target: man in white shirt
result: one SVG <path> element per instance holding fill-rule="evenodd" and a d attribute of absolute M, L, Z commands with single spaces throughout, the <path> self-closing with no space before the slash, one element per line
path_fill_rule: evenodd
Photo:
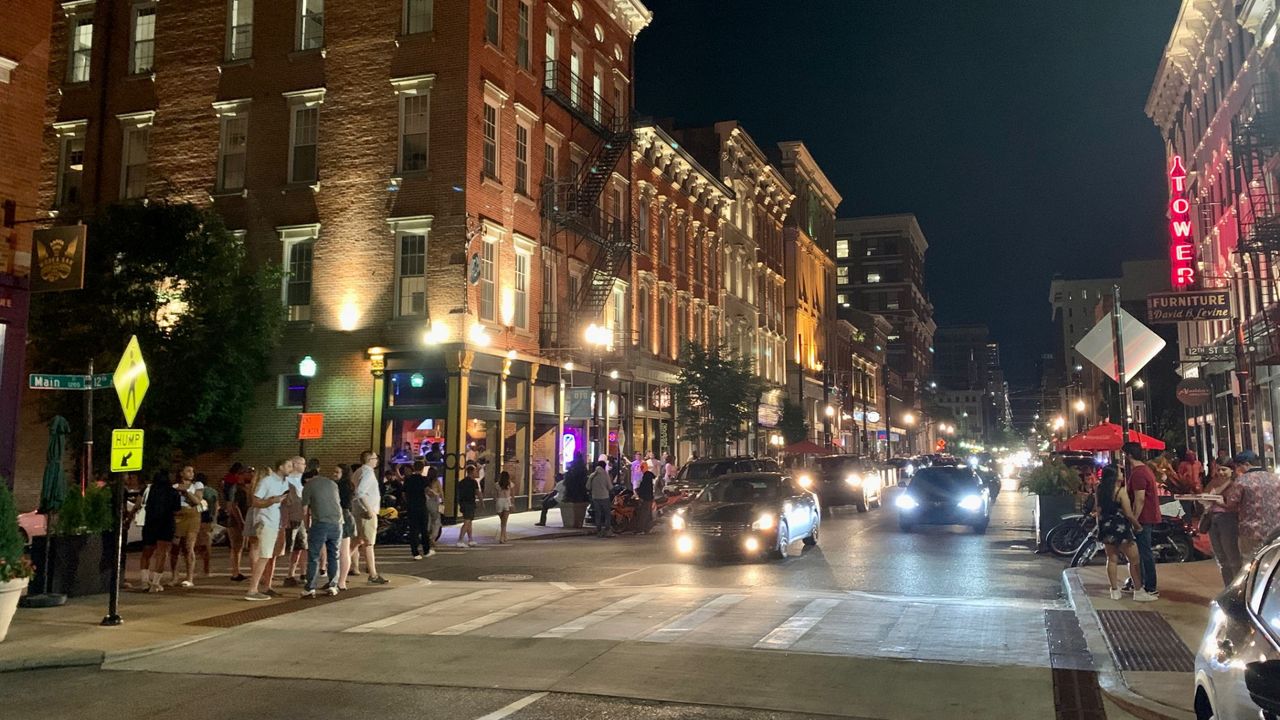
<path fill-rule="evenodd" d="M 631 482 L 633 489 L 638 487 L 646 469 L 646 465 L 639 452 L 635 452 L 630 466 Z"/>
<path fill-rule="evenodd" d="M 257 539 L 257 546 L 253 556 L 253 567 L 250 580 L 250 587 L 245 599 L 252 601 L 268 600 L 271 596 L 271 582 L 274 571 L 276 548 L 281 522 L 280 505 L 290 491 L 284 477 L 292 468 L 292 460 L 281 460 L 276 463 L 273 471 L 259 482 L 251 501 L 252 507 L 256 509 L 254 528 L 245 528 Z M 266 579 L 266 593 L 258 591 L 265 575 Z"/>
<path fill-rule="evenodd" d="M 355 517 L 357 533 L 356 540 L 356 551 L 363 549 L 370 584 L 387 584 L 387 580 L 377 573 L 374 548 L 381 502 L 381 497 L 375 468 L 378 462 L 376 454 L 371 451 L 365 451 L 361 457 L 362 464 L 357 474 L 355 493 L 352 504 L 352 511 Z"/>
<path fill-rule="evenodd" d="M 307 534 L 303 519 L 301 500 L 303 489 L 302 477 L 306 467 L 306 459 L 300 456 L 291 457 L 291 471 L 285 478 L 290 490 L 291 494 L 282 505 L 282 528 L 286 533 L 284 540 L 284 550 L 291 558 L 284 586 L 297 586 L 303 584 L 302 572 L 307 546 Z"/>

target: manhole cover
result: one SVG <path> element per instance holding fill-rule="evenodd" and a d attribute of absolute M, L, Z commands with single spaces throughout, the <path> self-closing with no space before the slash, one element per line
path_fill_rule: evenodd
<path fill-rule="evenodd" d="M 478 577 L 478 581 L 499 582 L 506 582 L 527 581 L 533 579 L 533 576 L 528 574 L 493 574 Z"/>

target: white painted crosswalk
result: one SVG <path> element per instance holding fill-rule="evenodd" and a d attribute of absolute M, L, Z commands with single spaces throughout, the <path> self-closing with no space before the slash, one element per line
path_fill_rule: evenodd
<path fill-rule="evenodd" d="M 753 646 L 758 649 L 788 649 L 797 642 L 816 625 L 838 604 L 839 600 L 828 598 L 820 598 L 812 601 L 805 608 L 771 631 Z"/>
<path fill-rule="evenodd" d="M 586 629 L 604 621 L 617 616 L 632 608 L 637 606 L 652 598 L 653 594 L 644 593 L 625 598 L 593 612 L 533 636 L 537 638 L 563 638 Z"/>

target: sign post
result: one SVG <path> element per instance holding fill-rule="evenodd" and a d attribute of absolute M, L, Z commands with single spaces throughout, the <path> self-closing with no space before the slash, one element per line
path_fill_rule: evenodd
<path fill-rule="evenodd" d="M 129 340 L 113 375 L 111 383 L 115 389 L 129 429 L 115 429 L 112 434 L 111 467 L 113 472 L 141 471 L 144 431 L 132 429 L 138 409 L 149 387 L 149 377 L 136 334 Z M 125 529 L 124 500 L 125 492 L 122 480 L 116 484 L 116 532 L 114 540 L 114 558 L 108 612 L 101 622 L 101 626 L 119 626 L 124 622 L 119 613 L 119 590 Z"/>

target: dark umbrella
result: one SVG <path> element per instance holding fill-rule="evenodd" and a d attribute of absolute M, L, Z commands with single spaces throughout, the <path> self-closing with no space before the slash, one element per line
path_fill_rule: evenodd
<path fill-rule="evenodd" d="M 50 421 L 49 432 L 49 442 L 46 455 L 46 465 L 43 473 L 40 506 L 39 511 L 47 515 L 60 509 L 66 494 L 66 484 L 63 468 L 63 459 L 67 436 L 71 433 L 68 421 L 63 416 L 56 416 Z"/>

